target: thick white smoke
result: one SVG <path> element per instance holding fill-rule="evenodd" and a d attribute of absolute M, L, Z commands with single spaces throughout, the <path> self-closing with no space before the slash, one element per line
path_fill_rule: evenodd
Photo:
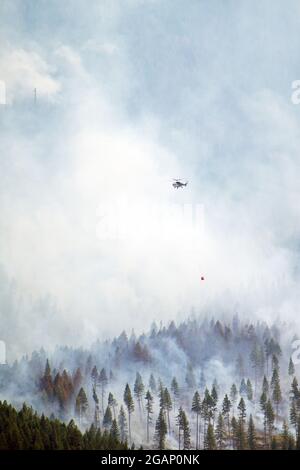
<path fill-rule="evenodd" d="M 155 1 L 99 2 L 72 1 L 72 9 L 57 2 L 27 2 L 27 9 L 15 0 L 2 4 L 5 27 L 1 32 L 0 79 L 6 82 L 7 106 L 1 106 L 0 260 L 2 272 L 0 313 L 2 338 L 6 341 L 10 358 L 42 345 L 48 348 L 60 343 L 90 344 L 98 336 L 112 335 L 133 326 L 140 332 L 155 319 L 164 321 L 196 311 L 218 312 L 239 310 L 241 314 L 267 318 L 296 316 L 299 215 L 298 112 L 289 100 L 290 84 L 295 78 L 294 61 L 288 68 L 281 52 L 285 45 L 290 59 L 298 27 L 293 11 L 298 5 L 294 2 L 285 23 L 278 21 L 279 2 L 274 10 L 260 7 L 260 12 L 244 3 L 238 8 L 232 2 L 217 24 L 213 9 L 219 2 L 204 3 L 192 2 L 184 11 L 181 2 L 166 2 L 164 7 Z M 102 216 L 116 217 L 106 211 L 120 202 L 132 209 L 138 203 L 138 214 L 128 218 L 129 236 L 113 239 L 101 238 Z M 167 218 L 172 207 L 181 210 L 184 204 L 204 207 L 204 229 L 195 235 L 193 221 Z M 154 236 L 146 236 L 153 227 L 153 208 L 166 207 L 165 228 L 170 223 L 167 237 Z M 188 178 L 187 189 L 175 191 L 170 183 L 173 177 Z M 265 65 L 257 71 L 257 59 L 249 49 L 250 42 Z M 268 54 L 276 38 L 278 47 L 271 62 Z M 267 39 L 261 32 L 261 16 L 266 18 Z M 234 12 L 235 24 L 228 25 L 229 12 Z M 135 235 L 139 227 L 145 236 Z M 217 28 L 219 40 L 213 41 Z M 239 51 L 231 48 L 239 43 Z"/>

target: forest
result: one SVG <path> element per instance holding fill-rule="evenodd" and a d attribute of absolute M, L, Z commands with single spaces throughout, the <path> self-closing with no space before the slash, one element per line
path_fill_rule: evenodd
<path fill-rule="evenodd" d="M 72 419 L 67 425 L 54 418 L 50 419 L 43 415 L 40 417 L 30 408 L 24 404 L 19 412 L 5 401 L 0 403 L 0 450 L 79 450 L 83 449 L 90 450 L 105 450 L 107 449 L 124 450 L 128 449 L 126 443 L 121 443 L 116 426 L 112 425 L 110 431 L 100 432 L 93 424 L 83 434 L 78 428 Z"/>
<path fill-rule="evenodd" d="M 173 321 L 167 326 L 153 324 L 149 332 L 136 336 L 133 330 L 129 336 L 124 332 L 112 340 L 98 341 L 88 349 L 63 346 L 50 353 L 42 349 L 11 364 L 0 366 L 0 400 L 4 400 L 0 405 L 0 448 L 69 449 L 142 448 L 155 449 L 300 449 L 300 390 L 297 377 L 298 373 L 292 343 L 298 339 L 293 328 L 285 323 L 269 325 L 264 322 L 244 322 L 236 315 L 229 320 L 202 319 L 193 317 L 177 325 Z"/>

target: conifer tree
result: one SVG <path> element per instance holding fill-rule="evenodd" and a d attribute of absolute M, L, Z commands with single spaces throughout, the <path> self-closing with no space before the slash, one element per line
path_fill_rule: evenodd
<path fill-rule="evenodd" d="M 275 417 L 274 412 L 271 401 L 269 400 L 268 399 L 266 406 L 265 414 L 267 427 L 268 432 L 269 444 L 271 446 L 272 439 L 273 435 L 274 423 Z"/>
<path fill-rule="evenodd" d="M 238 406 L 239 414 L 239 419 L 243 421 L 241 422 L 245 422 L 246 414 L 246 407 L 245 402 L 243 398 L 241 398 Z"/>
<path fill-rule="evenodd" d="M 183 410 L 182 412 L 181 417 L 181 422 L 183 434 L 183 449 L 186 450 L 190 449 L 191 444 L 190 439 L 190 433 L 189 422 L 187 418 L 186 414 Z"/>
<path fill-rule="evenodd" d="M 140 413 L 140 417 L 141 415 L 143 407 L 143 403 L 142 400 L 144 392 L 144 386 L 142 378 L 139 372 L 137 372 L 136 375 L 136 377 L 134 385 L 134 394 L 137 400 L 139 408 Z"/>
<path fill-rule="evenodd" d="M 149 387 L 153 395 L 154 394 L 157 392 L 157 387 L 155 378 L 153 374 L 151 373 L 149 380 Z"/>
<path fill-rule="evenodd" d="M 276 408 L 276 414 L 278 418 L 279 406 L 282 400 L 282 396 L 281 391 L 279 376 L 277 369 L 274 369 L 273 375 L 272 378 L 272 398 L 275 404 Z"/>
<path fill-rule="evenodd" d="M 192 401 L 192 405 L 191 409 L 196 415 L 196 441 L 195 439 L 196 445 L 196 451 L 200 446 L 200 442 L 199 423 L 199 417 L 201 413 L 201 399 L 198 391 L 196 391 L 193 397 Z"/>
<path fill-rule="evenodd" d="M 100 427 L 100 416 L 99 405 L 99 401 L 98 396 L 96 392 L 96 390 L 93 386 L 93 399 L 95 403 L 94 421 L 94 424 L 96 428 Z"/>
<path fill-rule="evenodd" d="M 253 390 L 252 385 L 250 379 L 248 379 L 246 384 L 247 388 L 247 398 L 249 402 L 250 400 L 250 403 L 253 399 Z"/>
<path fill-rule="evenodd" d="M 73 376 L 73 383 L 74 391 L 77 392 L 82 383 L 83 378 L 82 376 L 81 369 L 78 367 L 75 372 Z"/>
<path fill-rule="evenodd" d="M 108 405 L 107 407 L 103 418 L 103 427 L 108 430 L 111 427 L 113 419 L 111 409 Z"/>
<path fill-rule="evenodd" d="M 218 397 L 219 389 L 220 388 L 216 378 L 214 378 L 212 386 L 212 390 L 214 388 L 216 392 L 216 398 L 218 401 Z"/>
<path fill-rule="evenodd" d="M 110 430 L 110 436 L 115 446 L 120 439 L 120 433 L 118 425 L 116 419 L 113 419 Z"/>
<path fill-rule="evenodd" d="M 232 445 L 233 449 L 236 449 L 237 445 L 237 437 L 238 427 L 238 423 L 234 415 L 231 420 L 231 427 L 232 433 L 231 431 L 232 441 Z"/>
<path fill-rule="evenodd" d="M 261 395 L 260 400 L 260 407 L 263 413 L 265 410 L 265 408 L 268 400 L 267 396 L 265 392 L 264 391 Z"/>
<path fill-rule="evenodd" d="M 290 397 L 290 421 L 294 428 L 295 428 L 296 438 L 297 443 L 300 435 L 299 429 L 300 430 L 299 424 L 300 400 L 300 393 L 297 380 L 294 376 L 291 386 Z"/>
<path fill-rule="evenodd" d="M 215 403 L 210 394 L 208 389 L 205 390 L 202 406 L 203 416 L 205 425 L 206 425 L 211 422 L 211 421 L 214 417 L 214 415 Z"/>
<path fill-rule="evenodd" d="M 64 406 L 65 406 L 69 403 L 74 391 L 72 377 L 68 374 L 66 370 L 63 370 L 62 377 L 62 386 L 64 393 Z"/>
<path fill-rule="evenodd" d="M 124 402 L 127 408 L 128 414 L 128 422 L 129 440 L 130 445 L 131 443 L 131 414 L 133 413 L 134 409 L 134 404 L 130 388 L 128 383 L 127 383 L 125 388 L 124 395 Z"/>
<path fill-rule="evenodd" d="M 121 441 L 124 442 L 127 440 L 127 422 L 125 412 L 123 407 L 121 404 L 118 419 L 118 424 L 120 429 L 120 433 Z"/>
<path fill-rule="evenodd" d="M 204 446 L 205 449 L 208 450 L 215 450 L 216 448 L 216 441 L 215 436 L 214 429 L 211 423 L 209 423 L 207 429 L 205 437 Z"/>
<path fill-rule="evenodd" d="M 300 417 L 299 415 L 297 419 L 296 436 L 296 449 L 299 450 L 300 450 Z"/>
<path fill-rule="evenodd" d="M 235 406 L 237 402 L 238 396 L 238 391 L 236 386 L 234 382 L 231 387 L 230 394 L 230 398 L 232 405 L 233 416 L 234 416 L 234 412 Z"/>
<path fill-rule="evenodd" d="M 222 413 L 226 421 L 227 425 L 227 429 L 229 436 L 230 434 L 230 411 L 232 406 L 227 394 L 225 394 L 222 405 Z"/>
<path fill-rule="evenodd" d="M 176 418 L 178 429 L 179 451 L 181 447 L 181 434 L 182 432 L 183 442 L 183 449 L 189 449 L 191 444 L 190 439 L 190 431 L 189 424 L 185 411 L 180 406 L 179 410 L 178 415 Z"/>
<path fill-rule="evenodd" d="M 156 422 L 155 431 L 155 445 L 156 443 L 158 449 L 163 450 L 165 449 L 166 441 L 167 430 L 167 426 L 163 409 L 160 409 L 160 411 Z"/>
<path fill-rule="evenodd" d="M 271 354 L 270 348 L 269 344 L 270 340 L 268 337 L 264 339 L 264 348 L 266 359 L 266 369 L 267 375 L 268 377 L 269 360 L 269 358 Z"/>
<path fill-rule="evenodd" d="M 241 450 L 245 449 L 246 443 L 245 427 L 246 413 L 246 406 L 243 397 L 240 400 L 238 407 L 239 413 L 239 419 L 237 423 L 236 437 L 237 441 L 237 447 L 240 451 Z"/>
<path fill-rule="evenodd" d="M 279 376 L 278 369 L 277 367 L 274 367 L 272 374 L 271 383 L 271 390 L 275 389 L 274 388 L 275 382 L 277 381 Z"/>
<path fill-rule="evenodd" d="M 260 406 L 262 413 L 263 411 L 264 420 L 263 422 L 264 426 L 264 438 L 265 446 L 267 443 L 267 426 L 266 411 L 266 407 L 268 399 L 267 396 L 266 392 L 263 391 L 260 398 Z"/>
<path fill-rule="evenodd" d="M 251 450 L 255 450 L 256 448 L 256 432 L 254 422 L 252 415 L 253 414 L 250 414 L 248 426 L 247 438 L 248 444 L 248 448 Z"/>
<path fill-rule="evenodd" d="M 98 371 L 96 366 L 94 366 L 91 373 L 92 384 L 94 389 L 96 390 L 97 389 L 98 381 Z"/>
<path fill-rule="evenodd" d="M 22 435 L 15 421 L 11 422 L 13 423 L 9 423 L 9 448 L 12 450 L 22 450 L 23 445 L 22 444 Z"/>
<path fill-rule="evenodd" d="M 245 424 L 244 422 L 240 417 L 237 423 L 236 430 L 235 436 L 236 434 L 236 441 L 237 449 L 239 450 L 243 450 L 246 448 L 247 442 L 245 430 Z"/>
<path fill-rule="evenodd" d="M 180 395 L 178 383 L 176 378 L 174 376 L 171 383 L 171 391 L 173 396 L 173 400 L 174 410 L 175 410 L 178 403 L 179 397 Z"/>
<path fill-rule="evenodd" d="M 296 405 L 297 404 L 293 401 L 291 401 L 290 410 L 290 421 L 291 425 L 295 428 L 296 436 L 297 439 L 298 431 L 298 415 Z"/>
<path fill-rule="evenodd" d="M 153 413 L 153 398 L 149 390 L 148 390 L 145 397 L 146 402 L 147 420 L 147 443 L 149 443 L 149 433 L 150 425 L 152 421 L 152 417 L 151 416 Z"/>
<path fill-rule="evenodd" d="M 68 423 L 67 430 L 67 438 L 69 442 L 70 449 L 73 450 L 78 450 L 82 449 L 82 436 L 79 430 L 76 426 L 74 421 L 72 420 Z"/>
<path fill-rule="evenodd" d="M 216 432 L 216 441 L 219 449 L 223 449 L 224 447 L 226 434 L 225 429 L 224 421 L 223 417 L 221 413 L 219 413 L 217 421 Z"/>
<path fill-rule="evenodd" d="M 288 422 L 284 421 L 283 424 L 281 436 L 282 448 L 284 450 L 289 450 L 290 444 L 290 435 L 287 423 Z"/>
<path fill-rule="evenodd" d="M 273 357 L 272 358 L 272 370 L 276 367 L 280 368 L 279 367 L 279 363 L 278 358 L 281 354 L 281 349 L 278 343 L 272 338 L 271 338 L 269 342 L 269 356 Z"/>
<path fill-rule="evenodd" d="M 170 412 L 172 409 L 172 402 L 170 394 L 167 388 L 165 388 L 163 394 L 164 392 L 164 410 L 166 413 L 167 420 L 168 426 L 168 432 L 170 433 L 171 428 L 170 425 Z"/>
<path fill-rule="evenodd" d="M 291 389 L 290 393 L 291 401 L 295 403 L 295 406 L 298 402 L 300 397 L 300 392 L 298 386 L 298 382 L 296 378 L 297 377 L 294 377 L 291 385 Z"/>
<path fill-rule="evenodd" d="M 117 401 L 114 396 L 111 392 L 109 392 L 108 399 L 108 406 L 112 409 L 114 418 L 116 421 L 116 413 Z"/>
<path fill-rule="evenodd" d="M 251 351 L 250 355 L 250 359 L 252 367 L 254 370 L 254 397 L 256 397 L 257 385 L 257 383 L 259 376 L 263 370 L 264 366 L 264 353 L 263 348 L 259 345 L 257 341 L 256 340 Z"/>
<path fill-rule="evenodd" d="M 213 403 L 213 420 L 215 419 L 215 415 L 217 411 L 218 396 L 217 387 L 216 385 L 213 385 L 211 392 L 211 396 Z"/>
<path fill-rule="evenodd" d="M 247 386 L 244 378 L 243 378 L 240 385 L 239 392 L 242 397 L 246 397 L 247 395 Z"/>
<path fill-rule="evenodd" d="M 277 356 L 281 354 L 281 350 L 279 344 L 272 338 L 266 338 L 264 343 L 265 347 L 266 362 L 267 368 L 267 379 L 269 375 L 269 358 L 275 356 L 273 355 L 277 355 Z"/>
<path fill-rule="evenodd" d="M 44 374 L 41 380 L 41 389 L 44 390 L 45 390 L 47 397 L 50 401 L 52 400 L 54 392 L 54 387 L 52 379 L 51 369 L 50 366 L 48 358 L 46 362 L 45 370 Z"/>
<path fill-rule="evenodd" d="M 165 396 L 164 391 L 165 389 L 163 384 L 160 378 L 159 383 L 159 390 L 158 394 L 159 398 L 159 406 L 164 412 L 165 414 Z"/>
<path fill-rule="evenodd" d="M 269 389 L 269 384 L 267 379 L 265 375 L 264 375 L 262 387 L 262 393 L 264 393 L 266 397 L 268 397 Z"/>
<path fill-rule="evenodd" d="M 92 357 L 93 356 L 89 355 L 86 362 L 85 371 L 85 375 L 87 376 L 91 373 L 92 367 Z"/>
<path fill-rule="evenodd" d="M 288 374 L 291 376 L 293 376 L 295 373 L 295 368 L 292 358 L 290 357 L 288 370 Z"/>
<path fill-rule="evenodd" d="M 79 418 L 79 422 L 81 426 L 82 423 L 82 418 L 85 417 L 88 410 L 88 402 L 86 394 L 83 388 L 81 387 L 77 396 L 75 404 L 75 412 Z"/>
<path fill-rule="evenodd" d="M 182 418 L 183 410 L 181 406 L 178 411 L 178 415 L 176 417 L 176 424 L 178 427 L 178 449 L 181 450 L 181 438 L 182 424 Z"/>
<path fill-rule="evenodd" d="M 272 357 L 272 370 L 277 369 L 278 373 L 279 371 L 279 362 L 278 358 L 276 354 L 273 354 Z"/>
<path fill-rule="evenodd" d="M 102 368 L 99 375 L 98 376 L 98 382 L 100 386 L 101 390 L 101 400 L 102 412 L 104 415 L 104 397 L 106 389 L 108 382 L 108 380 L 105 368 Z"/>

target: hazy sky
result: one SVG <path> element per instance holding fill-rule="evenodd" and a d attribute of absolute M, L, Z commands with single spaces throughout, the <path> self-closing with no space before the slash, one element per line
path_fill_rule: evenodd
<path fill-rule="evenodd" d="M 141 331 L 149 326 L 153 319 L 166 321 L 191 314 L 191 310 L 217 315 L 225 311 L 237 312 L 248 317 L 297 318 L 299 277 L 300 107 L 291 103 L 292 82 L 300 78 L 299 40 L 300 4 L 297 0 L 222 1 L 206 0 L 0 0 L 0 79 L 5 83 L 7 105 L 0 108 L 0 267 L 0 302 L 1 336 L 6 342 L 10 357 L 43 345 L 47 347 L 61 343 L 88 344 L 96 338 L 120 333 L 123 328 Z M 172 213 L 182 209 L 184 203 L 204 210 L 204 229 L 196 232 L 192 222 Z M 122 238 L 102 235 L 106 223 L 121 223 L 130 231 Z M 173 190 L 171 180 L 175 177 L 185 178 L 190 182 L 185 190 Z M 164 233 L 156 220 L 157 210 L 161 212 Z"/>

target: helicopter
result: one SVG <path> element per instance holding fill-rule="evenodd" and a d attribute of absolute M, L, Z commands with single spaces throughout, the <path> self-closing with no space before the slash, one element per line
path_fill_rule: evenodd
<path fill-rule="evenodd" d="M 173 179 L 173 181 L 172 186 L 176 189 L 186 187 L 188 183 L 188 181 L 183 182 L 182 180 L 178 179 Z"/>

